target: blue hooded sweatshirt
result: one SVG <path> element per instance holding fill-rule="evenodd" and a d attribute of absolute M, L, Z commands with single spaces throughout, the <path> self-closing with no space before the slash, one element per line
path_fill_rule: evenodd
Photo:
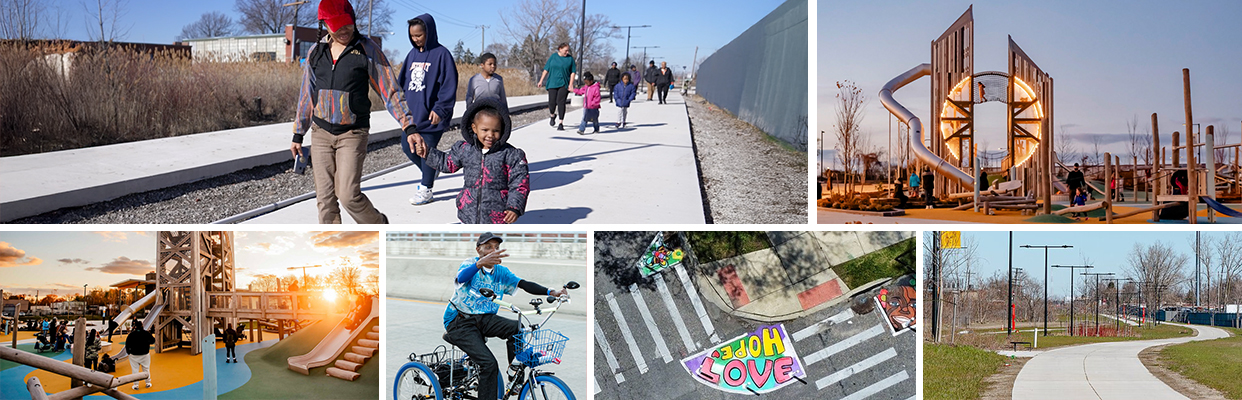
<path fill-rule="evenodd" d="M 428 14 L 422 14 L 408 21 L 409 26 L 413 26 L 416 20 L 423 22 L 426 37 L 425 44 L 422 50 L 410 40 L 414 46 L 406 57 L 397 81 L 405 93 L 405 99 L 414 128 L 419 133 L 434 133 L 446 131 L 451 121 L 456 97 L 458 75 L 453 57 L 448 49 L 439 43 L 434 19 Z M 433 110 L 440 118 L 440 124 L 432 125 L 430 121 L 430 114 Z"/>

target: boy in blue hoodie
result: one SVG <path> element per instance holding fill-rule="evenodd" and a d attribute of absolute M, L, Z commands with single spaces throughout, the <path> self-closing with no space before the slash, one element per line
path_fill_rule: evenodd
<path fill-rule="evenodd" d="M 423 14 L 407 21 L 410 40 L 413 46 L 404 61 L 398 81 L 405 93 L 405 98 L 413 125 L 405 128 L 402 143 L 402 150 L 413 163 L 422 170 L 422 179 L 410 201 L 414 206 L 433 202 L 432 190 L 437 172 L 412 150 L 423 144 L 433 149 L 437 146 L 443 133 L 448 128 L 452 118 L 456 95 L 458 75 L 453 57 L 447 48 L 439 43 L 434 19 L 428 14 Z"/>

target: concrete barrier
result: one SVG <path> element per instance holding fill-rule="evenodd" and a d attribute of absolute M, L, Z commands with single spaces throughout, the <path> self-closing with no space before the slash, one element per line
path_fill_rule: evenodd
<path fill-rule="evenodd" d="M 710 102 L 729 111 L 741 119 L 803 151 L 807 151 L 808 107 L 808 0 L 789 0 L 712 55 L 699 66 L 696 78 L 696 92 Z"/>
<path fill-rule="evenodd" d="M 513 259 L 579 260 L 585 262 L 586 256 L 586 245 L 581 243 L 544 243 L 508 241 L 502 246 Z M 456 257 L 463 258 L 477 256 L 475 243 L 471 242 L 407 241 L 387 241 L 386 246 L 388 256 L 413 256 Z"/>
<path fill-rule="evenodd" d="M 451 299 L 455 287 L 453 283 L 459 266 L 468 256 L 415 256 L 393 255 L 390 250 L 386 262 L 385 290 L 387 296 L 445 303 Z M 520 258 L 513 256 L 501 263 L 521 278 L 550 287 L 559 287 L 569 281 L 575 281 L 583 286 L 571 292 L 572 301 L 558 312 L 584 316 L 591 301 L 588 291 L 587 279 L 588 267 L 585 259 L 548 259 Z M 531 309 L 527 301 L 536 297 L 518 289 L 514 295 L 506 297 L 524 309 Z M 581 252 L 585 253 L 585 244 L 579 244 Z M 507 317 L 513 318 L 512 313 L 501 313 Z M 393 242 L 388 242 L 390 249 Z M 471 258 L 478 253 L 471 253 Z"/>

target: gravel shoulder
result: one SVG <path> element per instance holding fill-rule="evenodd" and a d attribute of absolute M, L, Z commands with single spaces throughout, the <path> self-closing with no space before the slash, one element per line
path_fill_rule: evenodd
<path fill-rule="evenodd" d="M 308 169 L 305 175 L 293 174 L 291 161 L 282 163 L 252 168 L 225 175 L 156 190 L 128 195 L 115 199 L 80 207 L 62 209 L 11 222 L 18 224 L 188 224 L 209 223 L 265 205 L 314 191 L 313 171 Z M 402 152 L 398 137 L 369 144 L 363 171 L 364 175 L 410 162 Z M 512 115 L 514 127 L 546 120 L 546 110 L 538 109 Z M 447 150 L 460 139 L 460 129 L 456 126 L 445 132 L 437 148 Z"/>
<path fill-rule="evenodd" d="M 1176 391 L 1192 399 L 1211 400 L 1228 400 L 1227 396 L 1221 392 L 1182 375 L 1166 367 L 1166 361 L 1160 357 L 1160 353 L 1167 345 L 1150 347 L 1140 352 L 1139 357 L 1144 366 L 1156 377 Z"/>
<path fill-rule="evenodd" d="M 762 131 L 695 95 L 687 95 L 686 99 L 700 171 L 701 185 L 705 195 L 705 207 L 709 210 L 711 222 L 717 224 L 808 224 L 807 206 L 808 180 L 807 154 L 786 147 Z"/>

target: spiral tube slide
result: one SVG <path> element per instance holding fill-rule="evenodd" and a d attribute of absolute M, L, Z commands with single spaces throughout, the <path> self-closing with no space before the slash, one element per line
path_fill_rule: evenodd
<path fill-rule="evenodd" d="M 917 158 L 930 166 L 940 174 L 967 187 L 974 187 L 975 179 L 968 174 L 958 169 L 933 153 L 924 145 L 921 120 L 893 98 L 893 92 L 914 81 L 931 74 L 931 64 L 925 63 L 917 66 L 889 81 L 879 93 L 880 100 L 884 107 L 908 125 L 911 133 L 911 149 Z"/>

